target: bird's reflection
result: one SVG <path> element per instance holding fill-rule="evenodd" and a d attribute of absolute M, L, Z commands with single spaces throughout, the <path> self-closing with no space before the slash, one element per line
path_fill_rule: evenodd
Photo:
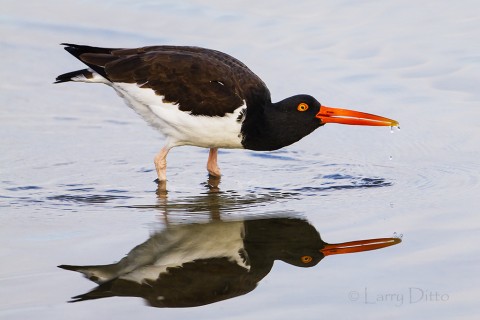
<path fill-rule="evenodd" d="M 270 271 L 275 261 L 280 260 L 298 267 L 311 267 L 317 265 L 325 256 L 379 249 L 399 243 L 401 239 L 393 238 L 384 238 L 355 241 L 337 244 L 327 244 L 322 240 L 318 231 L 306 220 L 297 216 L 284 216 L 274 216 L 226 221 L 213 217 L 208 221 L 170 224 L 153 234 L 148 240 L 132 249 L 123 259 L 114 264 L 83 266 L 61 265 L 60 268 L 81 272 L 89 279 L 97 283 L 97 287 L 90 292 L 73 297 L 72 302 L 118 296 L 131 296 L 142 297 L 150 305 L 156 307 L 190 307 L 204 305 L 246 294 L 254 289 L 257 285 Z"/>

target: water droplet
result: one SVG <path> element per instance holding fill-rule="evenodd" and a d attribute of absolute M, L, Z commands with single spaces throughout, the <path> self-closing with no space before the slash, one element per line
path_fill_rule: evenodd
<path fill-rule="evenodd" d="M 395 128 L 399 131 L 401 129 L 400 126 L 391 126 L 390 128 L 390 132 L 393 133 L 394 133 L 394 128 Z"/>
<path fill-rule="evenodd" d="M 401 238 L 403 238 L 403 234 L 397 234 L 397 232 L 394 232 L 393 234 L 393 238 L 403 239 Z"/>
<path fill-rule="evenodd" d="M 391 154 L 389 157 L 389 160 L 393 160 L 393 156 Z"/>

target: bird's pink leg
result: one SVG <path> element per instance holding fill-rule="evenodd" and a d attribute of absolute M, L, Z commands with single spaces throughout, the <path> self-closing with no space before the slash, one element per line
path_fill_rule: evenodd
<path fill-rule="evenodd" d="M 166 158 L 169 151 L 171 147 L 167 146 L 164 146 L 161 150 L 154 158 L 154 162 L 156 169 L 159 181 L 166 181 L 166 171 L 167 165 Z"/>
<path fill-rule="evenodd" d="M 209 155 L 207 163 L 207 169 L 210 175 L 216 177 L 220 177 L 221 175 L 221 173 L 217 163 L 218 148 L 210 148 Z"/>

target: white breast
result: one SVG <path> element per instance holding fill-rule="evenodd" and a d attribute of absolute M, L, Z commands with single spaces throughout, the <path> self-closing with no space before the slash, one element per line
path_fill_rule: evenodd
<path fill-rule="evenodd" d="M 240 114 L 241 110 L 245 108 L 245 104 L 238 108 L 232 113 L 228 113 L 221 117 L 215 117 L 192 115 L 188 112 L 180 111 L 178 105 L 163 102 L 163 97 L 155 94 L 154 90 L 129 83 L 106 83 L 114 88 L 121 97 L 125 100 L 127 104 L 146 120 L 148 123 L 157 129 L 167 137 L 171 146 L 190 145 L 211 148 L 215 147 L 222 148 L 242 148 L 241 122 L 237 120 Z"/>

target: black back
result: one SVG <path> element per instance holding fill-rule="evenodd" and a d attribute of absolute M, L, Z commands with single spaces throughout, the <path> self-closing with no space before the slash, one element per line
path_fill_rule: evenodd
<path fill-rule="evenodd" d="M 180 110 L 190 112 L 194 115 L 221 116 L 232 112 L 246 102 L 248 107 L 261 107 L 270 102 L 270 93 L 262 80 L 240 61 L 224 53 L 214 50 L 196 47 L 178 46 L 153 46 L 131 49 L 102 48 L 71 44 L 65 44 L 65 49 L 99 74 L 112 82 L 135 83 L 144 88 L 152 88 L 157 95 L 163 96 L 165 102 L 171 102 L 179 105 Z"/>

